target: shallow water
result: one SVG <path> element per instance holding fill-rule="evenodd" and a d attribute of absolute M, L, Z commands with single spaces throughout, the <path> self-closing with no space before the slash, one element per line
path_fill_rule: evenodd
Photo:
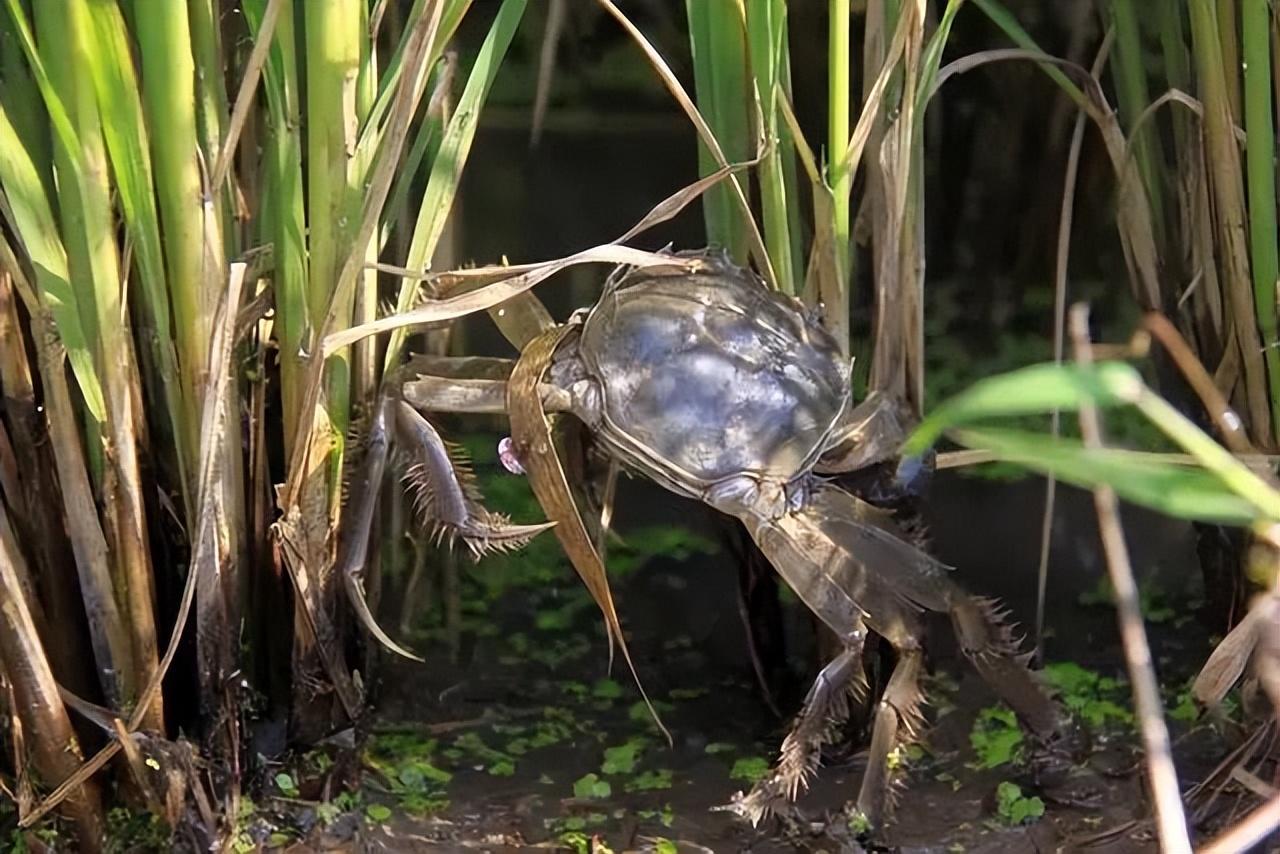
<path fill-rule="evenodd" d="M 854 850 L 835 810 L 857 792 L 864 742 L 832 750 L 801 805 L 801 822 L 768 821 L 755 831 L 716 808 L 750 785 L 745 776 L 774 759 L 787 723 L 768 711 L 750 667 L 737 601 L 735 557 L 722 546 L 717 553 L 684 560 L 653 559 L 613 582 L 637 668 L 675 741 L 669 748 L 647 715 L 620 659 L 607 679 L 607 649 L 598 617 L 566 564 L 562 578 L 534 588 L 511 588 L 486 604 L 463 599 L 463 611 L 498 629 L 461 632 L 454 661 L 439 629 L 409 639 L 428 659 L 426 666 L 384 658 L 377 680 L 374 756 L 392 779 L 417 755 L 453 777 L 432 789 L 431 809 L 405 795 L 405 786 L 367 778 L 365 802 L 386 804 L 391 815 L 366 823 L 359 836 L 370 850 L 515 850 L 582 845 L 594 834 L 614 850 L 658 850 L 656 839 L 676 841 L 680 850 L 745 851 Z M 975 719 L 996 700 L 957 653 L 945 624 L 932 624 L 928 641 L 931 704 L 923 751 L 912 758 L 909 783 L 886 841 L 898 851 L 1053 851 L 1069 841 L 1113 833 L 1089 850 L 1152 851 L 1134 735 L 1124 726 L 1099 729 L 1089 766 L 1089 791 L 1040 792 L 1017 763 L 981 770 L 971 739 Z M 930 513 L 936 551 L 974 592 L 1002 596 L 1025 627 L 1032 623 L 1036 556 L 1040 481 L 1000 484 L 942 474 L 935 487 Z M 1100 579 L 1089 497 L 1068 489 L 1061 496 L 1051 587 L 1047 657 L 1121 677 L 1113 616 L 1104 605 L 1080 605 Z M 1161 577 L 1194 577 L 1187 529 L 1135 511 L 1128 515 L 1137 567 Z M 649 526 L 694 525 L 714 534 L 710 511 L 633 481 L 619 495 L 619 527 L 624 538 Z M 1192 621 L 1174 625 L 1157 612 L 1151 627 L 1163 678 L 1171 689 L 1193 672 L 1209 645 Z M 801 687 L 814 671 L 811 622 L 799 608 L 786 605 L 787 655 Z M 1020 785 L 1027 797 L 1044 796 L 1045 815 L 1023 826 L 1010 827 L 999 819 L 996 792 L 1002 781 Z M 1203 726 L 1178 742 L 1178 757 L 1185 779 L 1194 780 L 1223 749 L 1213 730 Z M 794 692 L 779 699 L 785 717 L 798 707 Z M 399 602 L 387 602 L 385 618 L 393 622 Z M 343 847 L 356 842 L 339 834 L 330 841 Z M 1086 806 L 1056 802 L 1089 796 Z M 459 572 L 484 572 L 463 560 Z M 1113 694 L 1125 706 L 1122 685 Z M 1175 736 L 1188 729 L 1175 721 Z"/>

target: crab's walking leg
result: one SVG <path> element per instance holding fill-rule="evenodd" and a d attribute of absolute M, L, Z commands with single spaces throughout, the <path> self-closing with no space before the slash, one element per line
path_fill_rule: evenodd
<path fill-rule="evenodd" d="M 1031 654 L 1019 654 L 1004 612 L 992 600 L 975 597 L 953 585 L 949 597 L 949 615 L 962 651 L 996 694 L 1013 709 L 1019 718 L 1045 744 L 1063 734 L 1068 721 L 1047 695 L 1026 664 Z"/>
<path fill-rule="evenodd" d="M 880 828 L 895 805 L 905 773 L 905 762 L 901 748 L 919 738 L 924 719 L 920 708 L 923 698 L 920 681 L 923 653 L 913 636 L 904 645 L 895 644 L 899 657 L 876 712 L 866 768 L 855 806 L 870 828 Z"/>
<path fill-rule="evenodd" d="M 356 615 L 365 628 L 386 648 L 410 659 L 421 661 L 420 657 L 398 644 L 379 626 L 368 604 L 363 587 L 363 576 L 374 515 L 390 445 L 390 428 L 392 401 L 384 396 L 379 402 L 365 442 L 365 457 L 361 469 L 350 486 L 350 496 L 339 534 L 339 551 L 335 569 L 339 574 Z"/>
<path fill-rule="evenodd" d="M 516 548 L 551 526 L 547 523 L 532 525 L 513 525 L 503 516 L 485 509 L 459 449 L 449 445 L 420 411 L 504 414 L 507 380 L 490 378 L 508 371 L 513 364 L 504 360 L 454 360 L 442 358 L 430 360 L 432 369 L 451 376 L 421 376 L 402 385 L 402 399 L 394 404 L 396 436 L 411 461 L 410 475 L 419 487 L 419 509 L 428 521 L 438 526 L 442 535 L 459 535 L 477 555 L 494 548 Z M 548 409 L 568 409 L 568 396 L 549 385 L 541 390 Z M 469 369 L 483 378 L 469 378 L 462 375 Z"/>
<path fill-rule="evenodd" d="M 876 716 L 867 771 L 858 800 L 858 807 L 874 827 L 883 820 L 899 764 L 895 748 L 902 740 L 914 737 L 920 725 L 918 680 L 920 667 L 921 612 L 926 610 L 949 614 L 965 653 L 985 679 L 1037 736 L 1049 741 L 1067 722 L 1026 666 L 1001 615 L 990 602 L 972 597 L 950 579 L 949 569 L 902 539 L 888 515 L 834 486 L 815 485 L 804 507 L 773 521 L 747 516 L 743 520 L 762 550 L 799 597 L 838 634 L 849 631 L 853 609 L 864 609 L 866 625 L 892 643 L 900 657 Z"/>
<path fill-rule="evenodd" d="M 753 824 L 780 806 L 783 796 L 792 800 L 806 777 L 815 768 L 819 750 L 832 731 L 815 725 L 819 715 L 828 715 L 833 724 L 843 720 L 843 715 L 832 714 L 831 699 L 839 690 L 846 705 L 833 707 L 846 715 L 849 689 L 862 685 L 861 646 L 867 625 L 891 642 L 900 658 L 875 717 L 867 770 L 856 806 L 873 825 L 879 825 L 892 805 L 894 786 L 904 771 L 898 748 L 904 741 L 918 736 L 921 720 L 918 680 L 920 664 L 920 608 L 878 584 L 862 562 L 838 545 L 802 512 L 771 521 L 749 516 L 742 519 L 766 556 L 793 590 L 841 639 L 846 649 L 821 672 L 803 711 L 786 742 L 778 768 L 736 806 Z M 898 561 L 917 554 L 906 542 L 886 538 L 880 556 L 894 556 Z"/>
<path fill-rule="evenodd" d="M 419 487 L 419 508 L 443 534 L 459 534 L 476 554 L 488 548 L 517 548 L 550 525 L 515 525 L 482 507 L 478 491 L 468 480 L 456 449 L 451 449 L 432 425 L 401 397 L 421 407 L 439 411 L 504 413 L 505 379 L 514 364 L 508 360 L 476 358 L 419 357 L 404 368 L 405 373 L 426 369 L 444 374 L 407 382 L 386 383 L 365 441 L 364 456 L 353 477 L 339 535 L 339 549 L 336 566 L 353 607 L 362 624 L 380 643 L 397 653 L 417 660 L 415 655 L 397 644 L 379 627 L 365 599 L 362 579 L 380 486 L 394 439 L 411 463 L 411 470 Z M 549 389 L 547 397 L 556 398 Z"/>
<path fill-rule="evenodd" d="M 778 762 L 772 772 L 756 784 L 739 806 L 739 810 L 755 823 L 769 813 L 782 811 L 790 801 L 794 801 L 819 766 L 822 746 L 829 742 L 837 729 L 848 718 L 850 701 L 864 698 L 867 686 L 862 664 L 862 654 L 865 631 L 860 627 L 845 636 L 846 647 L 822 669 L 807 695 L 802 709 L 782 745 Z"/>
<path fill-rule="evenodd" d="M 991 600 L 975 597 L 956 584 L 947 567 L 900 539 L 890 518 L 838 488 L 820 487 L 793 526 L 816 525 L 840 553 L 848 568 L 842 571 L 849 582 L 877 592 L 873 599 L 895 598 L 949 616 L 963 651 L 994 691 L 1013 708 L 1024 724 L 1043 740 L 1051 740 L 1068 722 L 1026 666 L 1026 656 L 1020 655 L 1005 614 Z"/>

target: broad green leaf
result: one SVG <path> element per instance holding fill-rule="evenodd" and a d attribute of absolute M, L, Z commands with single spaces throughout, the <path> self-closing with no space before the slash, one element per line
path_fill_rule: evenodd
<path fill-rule="evenodd" d="M 404 266 L 413 270 L 425 269 L 434 253 L 453 203 L 464 167 L 468 158 L 482 109 L 494 80 L 525 11 L 527 0 L 504 0 L 481 47 L 433 162 Z M 401 288 L 396 310 L 399 314 L 410 308 L 419 288 L 416 282 L 406 279 Z M 389 367 L 397 363 L 406 335 L 405 330 L 397 330 L 390 339 L 384 362 Z"/>
<path fill-rule="evenodd" d="M 1227 524 L 1246 524 L 1257 518 L 1258 512 L 1252 503 L 1239 496 L 1215 476 L 1199 468 L 1178 463 L 1156 454 L 1141 454 L 1114 448 L 1089 449 L 1078 441 L 1023 431 L 974 428 L 954 431 L 955 438 L 967 447 L 986 450 L 1003 460 L 1084 488 L 1105 484 L 1126 500 L 1178 518 Z"/>
<path fill-rule="evenodd" d="M 743 13 L 736 4 L 701 0 L 685 0 L 697 102 L 716 138 L 720 141 L 728 162 L 739 162 L 748 159 L 749 128 L 746 48 L 743 29 Z M 736 261 L 744 263 L 749 251 L 741 210 L 737 209 L 730 186 L 722 185 L 707 192 L 703 202 L 707 236 L 710 243 L 727 248 Z M 704 176 L 713 173 L 719 165 L 705 143 L 698 143 L 699 174 Z M 758 60 L 754 67 L 764 64 Z"/>
<path fill-rule="evenodd" d="M 126 224 L 137 262 L 146 321 L 152 329 L 144 338 L 149 344 L 153 365 L 162 389 L 177 463 L 183 485 L 187 487 L 187 466 L 193 461 L 187 439 L 194 434 L 185 427 L 176 353 L 171 335 L 169 294 L 167 288 L 147 131 L 124 18 L 115 4 L 95 3 L 89 7 L 91 32 L 83 39 L 89 60 L 87 72 L 93 83 L 102 119 L 102 130 Z M 199 198 L 194 198 L 187 203 L 198 208 Z M 204 369 L 203 363 L 189 367 L 194 371 Z"/>
<path fill-rule="evenodd" d="M 905 443 L 904 455 L 917 455 L 933 445 L 941 435 L 955 427 L 996 417 L 1026 415 L 1053 411 L 1072 411 L 1090 400 L 1099 407 L 1108 407 L 1131 403 L 1144 386 L 1137 371 L 1126 363 L 1110 361 L 1087 366 L 1049 363 L 1037 364 L 982 380 L 941 404 L 925 418 Z"/>
<path fill-rule="evenodd" d="M 62 244 L 49 200 L 46 196 L 35 165 L 10 122 L 6 111 L 0 105 L 0 181 L 12 211 L 14 226 L 32 262 L 42 304 L 49 310 L 57 326 L 82 395 L 91 417 L 100 424 L 105 420 L 105 405 L 91 350 L 82 327 L 76 295 L 70 281 L 65 250 Z"/>

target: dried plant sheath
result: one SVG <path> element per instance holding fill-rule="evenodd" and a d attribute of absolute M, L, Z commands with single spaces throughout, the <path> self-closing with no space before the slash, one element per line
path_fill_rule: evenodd
<path fill-rule="evenodd" d="M 14 687 L 17 713 L 26 731 L 35 735 L 32 741 L 36 768 L 47 783 L 58 784 L 70 777 L 83 759 L 18 578 L 26 574 L 22 557 L 2 504 L 0 504 L 0 659 L 7 677 Z M 66 799 L 67 813 L 76 823 L 81 845 L 87 851 L 99 851 L 104 839 L 105 826 L 97 785 L 86 781 Z"/>

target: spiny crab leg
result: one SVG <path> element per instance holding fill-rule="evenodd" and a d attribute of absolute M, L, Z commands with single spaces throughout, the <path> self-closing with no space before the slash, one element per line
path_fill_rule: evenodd
<path fill-rule="evenodd" d="M 822 747 L 831 741 L 851 712 L 851 702 L 865 699 L 867 685 L 862 660 L 865 630 L 849 634 L 845 639 L 846 647 L 821 670 L 805 699 L 802 709 L 782 745 L 779 759 L 773 771 L 757 783 L 748 796 L 731 807 L 752 819 L 780 811 L 797 798 L 819 767 Z"/>
<path fill-rule="evenodd" d="M 505 516 L 488 511 L 481 505 L 479 496 L 456 451 L 452 451 L 428 420 L 405 401 L 396 403 L 397 433 L 414 463 L 409 474 L 418 483 L 420 508 L 424 517 L 440 527 L 440 534 L 460 535 L 477 558 L 492 549 L 517 548 L 552 526 L 551 522 L 528 525 L 509 524 Z"/>
<path fill-rule="evenodd" d="M 377 622 L 369 607 L 363 586 L 363 573 L 366 562 L 373 519 L 390 446 L 389 413 L 392 406 L 392 398 L 384 396 L 379 403 L 366 440 L 363 470 L 352 486 L 348 504 L 343 515 L 343 524 L 339 539 L 339 554 L 336 567 L 353 608 L 362 625 L 386 648 L 404 657 L 418 661 L 424 660 L 390 638 Z"/>
<path fill-rule="evenodd" d="M 504 412 L 506 381 L 428 377 L 438 383 L 437 390 L 453 390 L 445 406 L 428 397 L 433 388 L 425 388 L 417 381 L 388 385 L 395 393 L 384 393 L 375 412 L 365 444 L 365 458 L 352 485 L 339 539 L 339 555 L 335 564 L 356 614 L 365 629 L 390 651 L 420 662 L 421 658 L 392 640 L 379 626 L 368 605 L 363 586 L 363 575 L 378 497 L 388 457 L 393 445 L 410 461 L 409 477 L 418 489 L 417 509 L 441 536 L 460 535 L 477 558 L 488 550 L 518 548 L 555 523 L 516 525 L 484 508 L 459 450 L 448 445 L 427 419 L 403 399 L 427 398 L 439 408 L 476 412 Z M 483 365 L 483 370 L 493 370 L 493 365 Z"/>
<path fill-rule="evenodd" d="M 948 613 L 965 654 L 992 688 L 1042 741 L 1051 742 L 1069 724 L 1027 668 L 1002 615 L 990 601 L 971 596 L 951 580 L 948 568 L 902 539 L 888 515 L 832 485 L 816 484 L 802 508 L 771 520 L 748 513 L 741 517 L 761 549 L 802 600 L 850 646 L 864 624 L 891 642 L 899 658 L 875 717 L 869 761 L 855 806 L 873 829 L 880 826 L 893 805 L 896 781 L 902 776 L 899 747 L 916 737 L 922 724 L 920 687 L 922 611 Z M 804 768 L 785 756 L 775 772 L 733 806 L 754 824 L 777 807 L 780 794 L 788 794 L 785 783 L 796 789 L 794 767 Z M 792 730 L 797 742 L 804 739 L 812 756 L 820 746 L 820 737 L 807 718 L 808 708 Z M 865 610 L 860 616 L 851 610 L 853 602 Z M 825 669 L 819 680 L 837 675 Z"/>

